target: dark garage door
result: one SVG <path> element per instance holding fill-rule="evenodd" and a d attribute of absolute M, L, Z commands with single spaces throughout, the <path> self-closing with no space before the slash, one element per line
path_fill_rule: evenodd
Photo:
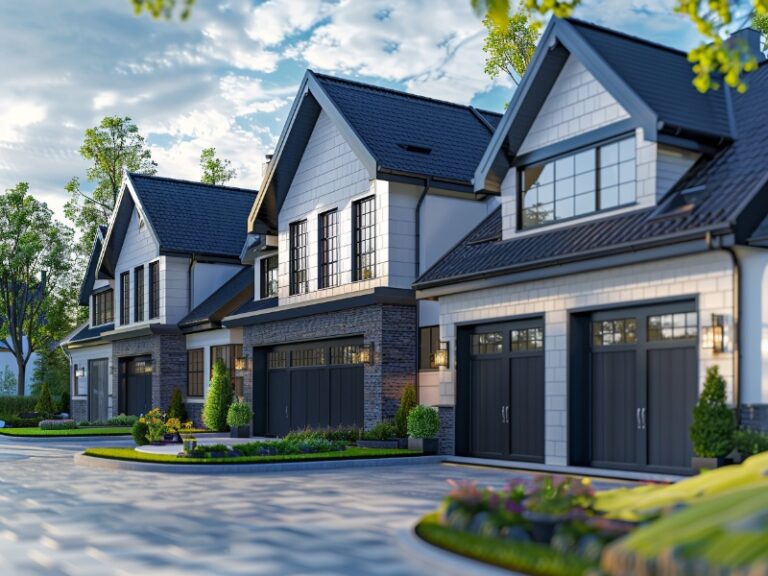
<path fill-rule="evenodd" d="M 461 423 L 457 427 L 457 441 L 461 435 L 467 438 L 458 442 L 459 451 L 480 457 L 509 459 L 534 462 L 544 462 L 544 330 L 541 318 L 508 323 L 479 326 L 463 330 L 460 336 L 460 362 L 459 389 L 457 401 Z"/>
<path fill-rule="evenodd" d="M 120 412 L 130 415 L 140 415 L 145 414 L 152 408 L 151 404 L 152 398 L 151 394 L 152 390 L 151 357 L 146 356 L 131 358 L 123 358 L 119 360 L 120 385 L 118 403 Z"/>
<path fill-rule="evenodd" d="M 687 472 L 690 467 L 692 451 L 688 433 L 691 424 L 693 407 L 697 399 L 697 382 L 698 364 L 697 355 L 698 321 L 695 304 L 685 304 L 629 309 L 593 314 L 589 327 L 591 334 L 591 463 L 595 466 L 666 472 Z"/>
<path fill-rule="evenodd" d="M 276 347 L 265 352 L 266 360 L 265 374 L 267 410 L 265 432 L 269 435 L 281 436 L 292 430 L 310 427 L 363 426 L 363 394 L 364 368 L 357 358 L 362 340 L 355 339 L 328 341 Z M 264 398 L 257 393 L 254 398 Z"/>

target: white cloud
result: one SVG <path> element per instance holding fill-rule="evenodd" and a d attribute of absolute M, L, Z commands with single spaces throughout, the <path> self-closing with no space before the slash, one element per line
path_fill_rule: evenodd
<path fill-rule="evenodd" d="M 287 37 L 295 33 L 309 29 L 328 12 L 330 5 L 319 0 L 307 0 L 300 2 L 293 0 L 269 0 L 254 8 L 245 31 L 251 39 L 260 43 L 265 46 L 275 46 L 279 44 Z"/>
<path fill-rule="evenodd" d="M 112 91 L 103 91 L 96 94 L 96 95 L 93 99 L 93 106 L 94 110 L 100 110 L 114 106 L 117 100 L 117 94 Z"/>
<path fill-rule="evenodd" d="M 219 79 L 219 86 L 222 97 L 235 106 L 234 111 L 236 115 L 244 115 L 258 112 L 271 113 L 285 106 L 288 102 L 288 97 L 296 91 L 293 87 L 268 90 L 264 88 L 261 79 L 243 76 L 229 75 Z"/>
<path fill-rule="evenodd" d="M 42 122 L 46 117 L 46 107 L 37 103 L 21 101 L 0 106 L 0 142 L 6 142 L 13 143 L 22 141 L 22 133 L 24 129 L 34 124 Z"/>

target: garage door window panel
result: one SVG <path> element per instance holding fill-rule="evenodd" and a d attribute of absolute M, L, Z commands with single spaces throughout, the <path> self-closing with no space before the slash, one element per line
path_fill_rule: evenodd
<path fill-rule="evenodd" d="M 472 355 L 483 355 L 498 354 L 503 352 L 503 332 L 490 332 L 492 333 L 476 334 L 472 335 L 471 341 L 472 351 Z"/>

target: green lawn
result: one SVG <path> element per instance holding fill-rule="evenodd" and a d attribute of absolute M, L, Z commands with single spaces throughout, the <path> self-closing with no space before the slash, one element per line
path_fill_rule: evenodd
<path fill-rule="evenodd" d="M 132 461 L 179 464 L 222 464 L 265 463 L 300 461 L 317 461 L 343 459 L 354 459 L 421 456 L 421 453 L 402 449 L 373 449 L 350 447 L 343 451 L 288 455 L 256 456 L 225 458 L 179 458 L 173 455 L 153 454 L 138 452 L 131 448 L 89 448 L 85 450 L 85 455 L 103 458 Z"/>
<path fill-rule="evenodd" d="M 0 429 L 0 435 L 20 437 L 65 437 L 108 436 L 131 435 L 131 427 L 124 427 L 86 427 L 74 429 L 50 430 L 43 430 L 37 427 L 4 428 Z"/>

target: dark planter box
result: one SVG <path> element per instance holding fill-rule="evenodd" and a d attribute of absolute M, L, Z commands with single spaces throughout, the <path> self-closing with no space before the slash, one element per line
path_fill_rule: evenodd
<path fill-rule="evenodd" d="M 438 453 L 439 445 L 439 440 L 435 438 L 428 439 L 410 438 L 408 440 L 408 450 L 414 450 L 423 452 L 424 454 L 433 455 Z"/>
<path fill-rule="evenodd" d="M 230 434 L 232 438 L 249 438 L 251 435 L 250 425 L 231 427 Z"/>
<path fill-rule="evenodd" d="M 542 514 L 531 512 L 525 512 L 524 517 L 529 523 L 530 526 L 529 531 L 534 542 L 545 544 L 549 544 L 554 534 L 557 525 L 565 521 L 565 517 Z"/>
<path fill-rule="evenodd" d="M 400 443 L 398 439 L 392 440 L 357 440 L 356 443 L 357 446 L 362 448 L 381 449 L 396 449 L 400 447 Z"/>
<path fill-rule="evenodd" d="M 691 466 L 695 470 L 713 470 L 724 466 L 731 463 L 728 459 L 722 457 L 714 458 L 693 456 Z"/>

